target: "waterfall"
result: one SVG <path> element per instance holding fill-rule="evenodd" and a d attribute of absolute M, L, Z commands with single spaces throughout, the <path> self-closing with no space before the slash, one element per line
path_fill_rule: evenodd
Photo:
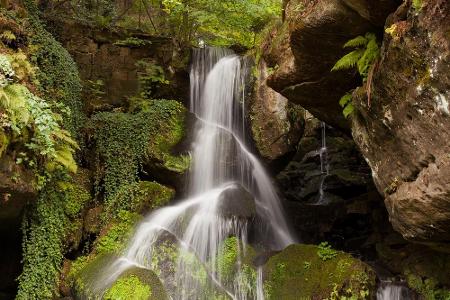
<path fill-rule="evenodd" d="M 414 298 L 410 291 L 404 283 L 391 281 L 382 281 L 377 291 L 377 300 L 409 300 Z"/>
<path fill-rule="evenodd" d="M 321 176 L 319 188 L 319 198 L 317 202 L 315 204 L 319 205 L 324 204 L 326 204 L 326 200 L 324 196 L 324 183 L 326 178 L 329 174 L 328 152 L 327 146 L 326 143 L 326 124 L 325 122 L 321 122 L 321 147 L 319 150 L 320 164 L 321 172 Z"/>
<path fill-rule="evenodd" d="M 228 50 L 214 48 L 194 49 L 190 75 L 191 83 L 191 99 L 190 108 L 199 120 L 196 131 L 192 152 L 193 163 L 189 175 L 189 197 L 175 205 L 156 210 L 145 218 L 138 227 L 125 252 L 104 271 L 92 288 L 95 293 L 102 294 L 125 270 L 136 266 L 140 268 L 153 269 L 155 265 L 154 260 L 160 250 L 162 240 L 176 241 L 178 250 L 176 268 L 172 277 L 162 276 L 163 283 L 173 299 L 210 299 L 209 290 L 213 289 L 233 299 L 256 299 L 258 294 L 256 283 L 249 283 L 244 270 L 239 269 L 233 277 L 226 280 L 220 273 L 219 253 L 224 246 L 224 241 L 229 237 L 235 237 L 237 250 L 237 262 L 240 266 L 247 250 L 249 225 L 254 224 L 252 234 L 254 239 L 267 250 L 280 250 L 295 241 L 285 220 L 277 193 L 263 167 L 256 157 L 249 151 L 245 142 L 245 84 L 248 73 L 247 66 L 244 59 L 233 54 Z M 222 210 L 248 193 L 253 199 L 254 217 L 239 206 L 245 204 L 237 201 L 238 208 L 231 209 L 232 215 Z M 205 287 L 203 277 L 209 278 L 209 284 Z M 197 276 L 201 268 L 204 272 Z"/>

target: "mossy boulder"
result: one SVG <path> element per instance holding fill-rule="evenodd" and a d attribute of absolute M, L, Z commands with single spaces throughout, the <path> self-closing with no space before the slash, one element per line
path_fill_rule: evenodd
<path fill-rule="evenodd" d="M 145 214 L 153 210 L 166 205 L 175 197 L 175 190 L 155 182 L 145 181 L 140 181 L 129 184 L 126 184 L 120 187 L 112 199 L 110 199 L 106 208 L 106 213 L 110 215 L 115 215 L 117 211 L 124 210 L 140 214 Z"/>
<path fill-rule="evenodd" d="M 146 269 L 135 267 L 124 272 L 112 286 L 105 293 L 104 299 L 113 300 L 131 299 L 140 300 L 164 300 L 169 299 L 164 287 L 158 277 L 153 271 Z"/>
<path fill-rule="evenodd" d="M 347 297 L 356 297 L 354 299 L 369 299 L 374 295 L 375 283 L 375 273 L 368 265 L 346 253 L 333 250 L 326 245 L 317 246 L 313 245 L 302 245 L 296 244 L 289 246 L 281 252 L 275 255 L 268 260 L 263 269 L 264 289 L 267 299 L 281 299 L 285 300 L 310 299 L 319 299 Z"/>

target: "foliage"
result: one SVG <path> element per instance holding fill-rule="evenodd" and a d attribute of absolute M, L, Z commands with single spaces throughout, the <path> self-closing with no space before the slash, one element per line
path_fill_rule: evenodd
<path fill-rule="evenodd" d="M 141 212 L 143 213 L 166 205 L 173 197 L 175 192 L 171 189 L 159 184 L 155 182 L 150 182 L 142 181 L 140 182 L 134 182 L 130 184 L 125 184 L 120 187 L 115 195 L 107 205 L 105 209 L 107 217 L 111 217 L 116 215 L 118 211 L 123 210 L 134 212 Z"/>
<path fill-rule="evenodd" d="M 152 293 L 150 286 L 147 285 L 141 282 L 137 276 L 131 275 L 125 278 L 121 278 L 115 282 L 113 286 L 107 291 L 104 297 L 105 300 L 125 300 L 129 299 L 142 300 L 146 300 L 150 298 Z"/>
<path fill-rule="evenodd" d="M 45 189 L 42 190 L 36 202 L 32 202 L 27 209 L 24 217 L 22 226 L 23 236 L 23 270 L 18 279 L 19 283 L 19 289 L 16 299 L 50 299 L 57 294 L 56 287 L 64 251 L 64 237 L 66 236 L 70 219 L 79 213 L 83 204 L 87 202 L 87 192 L 69 183 L 67 176 L 60 172 L 59 175 L 46 184 Z M 75 202 L 80 203 L 75 208 L 73 204 Z M 65 184 L 61 185 L 62 182 L 66 182 Z"/>
<path fill-rule="evenodd" d="M 231 45 L 238 44 L 248 48 L 253 48 L 256 34 L 261 31 L 270 20 L 280 15 L 281 9 L 280 1 L 266 0 L 254 0 L 244 1 L 228 0 L 222 1 L 200 0 L 196 1 L 188 0 L 163 0 L 164 9 L 168 14 L 169 23 L 176 26 L 171 26 L 171 35 L 175 36 L 181 44 L 197 43 L 203 40 L 207 45 L 221 46 L 226 47 Z"/>
<path fill-rule="evenodd" d="M 130 237 L 134 226 L 140 218 L 140 216 L 136 214 L 123 210 L 118 212 L 118 216 L 116 221 L 109 226 L 106 231 L 106 234 L 102 236 L 96 241 L 95 246 L 95 253 L 109 253 L 113 252 L 116 253 L 124 249 L 126 243 Z"/>
<path fill-rule="evenodd" d="M 407 282 L 410 287 L 414 290 L 419 293 L 427 300 L 446 300 L 450 299 L 450 291 L 443 289 L 439 288 L 436 281 L 432 278 L 422 279 L 420 276 L 407 272 Z"/>
<path fill-rule="evenodd" d="M 347 118 L 353 113 L 354 109 L 354 107 L 352 103 L 352 96 L 351 92 L 352 91 L 348 92 L 341 97 L 339 101 L 339 105 L 343 108 L 343 114 L 345 118 Z"/>
<path fill-rule="evenodd" d="M 138 74 L 138 78 L 140 87 L 140 93 L 139 97 L 142 99 L 151 99 L 155 91 L 156 91 L 163 85 L 167 85 L 170 83 L 165 77 L 165 73 L 162 67 L 151 62 L 148 62 L 144 60 L 141 60 L 136 63 L 136 67 L 141 70 Z"/>
<path fill-rule="evenodd" d="M 362 36 L 358 36 L 350 40 L 344 44 L 344 48 L 356 48 L 356 49 L 342 57 L 336 62 L 331 71 L 336 71 L 346 69 L 350 69 L 357 66 L 358 71 L 364 82 L 367 82 L 368 88 L 367 86 L 368 102 L 370 106 L 370 94 L 371 80 L 375 63 L 379 56 L 380 51 L 375 34 L 369 32 Z M 343 109 L 343 114 L 347 119 L 354 111 L 354 107 L 351 101 L 352 97 L 350 91 L 340 98 L 339 104 Z"/>
<path fill-rule="evenodd" d="M 344 56 L 336 62 L 332 69 L 334 71 L 353 68 L 356 64 L 359 73 L 362 77 L 365 82 L 367 79 L 370 67 L 374 64 L 375 60 L 378 58 L 380 50 L 377 42 L 375 34 L 369 32 L 364 36 L 359 36 L 355 38 L 350 40 L 345 44 L 344 43 L 344 48 L 357 48 Z"/>
<path fill-rule="evenodd" d="M 6 56 L 2 55 L 0 55 L 0 88 L 2 88 L 6 86 L 13 81 L 13 77 L 15 76 L 15 73 L 13 69 L 11 64 Z"/>
<path fill-rule="evenodd" d="M 331 248 L 331 245 L 328 244 L 328 242 L 323 242 L 318 245 L 317 255 L 324 261 L 326 261 L 335 258 L 337 255 L 337 251 Z"/>
<path fill-rule="evenodd" d="M 0 90 L 0 96 L 1 127 L 2 131 L 12 135 L 12 141 L 20 139 L 26 147 L 24 151 L 19 153 L 18 163 L 25 162 L 31 167 L 37 170 L 38 173 L 43 172 L 38 168 L 45 165 L 45 171 L 53 172 L 58 165 L 70 171 L 75 172 L 77 167 L 72 155 L 78 147 L 77 143 L 70 137 L 70 134 L 61 127 L 62 117 L 58 114 L 53 112 L 51 107 L 47 102 L 31 93 L 25 85 L 15 84 L 8 84 L 12 81 L 11 77 L 18 78 L 23 78 L 27 76 L 31 67 L 21 52 L 19 55 L 9 57 L 14 61 L 12 65 L 6 56 L 0 55 L 1 70 L 0 75 L 4 79 L 3 86 Z"/>
<path fill-rule="evenodd" d="M 29 37 L 31 54 L 30 58 L 31 62 L 37 66 L 36 76 L 40 84 L 38 85 L 39 91 L 45 100 L 62 104 L 70 111 L 70 115 L 64 119 L 64 128 L 69 131 L 74 138 L 78 139 L 78 131 L 84 121 L 84 115 L 82 111 L 81 92 L 81 82 L 76 64 L 65 48 L 58 42 L 54 38 L 50 33 L 46 31 L 38 15 L 39 11 L 34 0 L 25 0 L 24 3 L 29 13 L 29 29 L 32 33 Z"/>
<path fill-rule="evenodd" d="M 98 155 L 104 160 L 105 168 L 104 175 L 98 174 L 103 177 L 103 185 L 105 190 L 107 203 L 112 201 L 114 195 L 122 184 L 130 184 L 136 181 L 139 168 L 145 158 L 151 157 L 164 164 L 178 159 L 169 153 L 171 147 L 175 145 L 183 136 L 184 112 L 183 106 L 176 101 L 162 100 L 147 101 L 147 106 L 137 113 L 117 113 L 103 112 L 93 116 L 89 125 L 94 131 Z M 101 188 L 99 180 L 97 188 Z"/>
<path fill-rule="evenodd" d="M 367 295 L 375 288 L 375 274 L 367 265 L 348 254 L 341 252 L 337 252 L 333 259 L 324 260 L 318 254 L 320 247 L 312 245 L 291 245 L 279 253 L 271 257 L 264 266 L 264 290 L 266 295 L 266 299 L 330 299 L 334 289 L 337 299 L 344 297 L 355 299 L 368 299 Z"/>

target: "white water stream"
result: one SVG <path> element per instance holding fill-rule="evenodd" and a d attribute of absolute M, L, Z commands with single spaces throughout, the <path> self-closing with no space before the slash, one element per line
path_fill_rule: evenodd
<path fill-rule="evenodd" d="M 409 300 L 413 299 L 411 292 L 407 286 L 403 283 L 396 282 L 392 281 L 381 281 L 380 285 L 378 288 L 376 297 L 377 295 L 377 300 Z"/>
<path fill-rule="evenodd" d="M 247 148 L 245 141 L 245 77 L 248 71 L 244 60 L 225 49 L 208 48 L 194 50 L 191 71 L 191 110 L 199 119 L 192 151 L 193 164 L 189 176 L 189 198 L 173 206 L 166 207 L 153 212 L 139 225 L 127 249 L 122 256 L 110 265 L 94 283 L 92 290 L 100 295 L 125 271 L 134 266 L 142 268 L 152 269 L 152 260 L 159 247 L 158 242 L 170 233 L 177 242 L 180 253 L 186 252 L 200 262 L 192 265 L 192 260 L 182 259 L 187 256 L 179 254 L 174 277 L 174 283 L 163 282 L 167 289 L 177 288 L 171 295 L 173 299 L 208 299 L 204 284 L 192 274 L 198 273 L 199 264 L 205 268 L 211 286 L 233 299 L 263 299 L 261 287 L 244 281 L 239 271 L 235 274 L 230 283 L 221 279 L 217 257 L 225 239 L 231 236 L 237 237 L 239 250 L 239 262 L 246 251 L 249 222 L 254 220 L 253 239 L 268 250 L 280 250 L 295 241 L 285 221 L 279 199 L 270 179 L 259 161 Z M 224 216 L 220 210 L 224 201 L 230 200 L 223 196 L 226 191 L 239 188 L 247 191 L 254 197 L 256 209 L 256 220 L 234 216 Z M 262 284 L 262 274 L 258 274 L 258 285 Z"/>

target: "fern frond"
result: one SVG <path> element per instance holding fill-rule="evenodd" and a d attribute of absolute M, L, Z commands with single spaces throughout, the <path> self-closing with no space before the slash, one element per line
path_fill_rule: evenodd
<path fill-rule="evenodd" d="M 76 173 L 77 171 L 77 165 L 73 157 L 72 151 L 73 150 L 67 147 L 65 147 L 61 149 L 56 151 L 56 155 L 54 159 L 57 162 L 63 166 L 68 170 L 71 172 Z"/>
<path fill-rule="evenodd" d="M 364 55 L 364 49 L 357 49 L 347 54 L 337 61 L 336 63 L 331 70 L 331 71 L 335 71 L 345 69 L 349 69 L 355 66 L 363 55 Z"/>
<path fill-rule="evenodd" d="M 351 92 L 347 93 L 343 96 L 341 97 L 339 101 L 339 105 L 344 108 L 350 101 L 351 103 L 352 97 Z"/>
<path fill-rule="evenodd" d="M 365 46 L 368 42 L 367 38 L 363 36 L 357 36 L 357 37 L 348 41 L 344 44 L 343 48 L 354 48 L 358 47 Z"/>
<path fill-rule="evenodd" d="M 350 104 L 346 105 L 343 111 L 343 114 L 345 118 L 347 118 L 353 113 L 354 109 L 354 108 L 353 104 L 349 103 Z"/>
<path fill-rule="evenodd" d="M 365 80 L 367 77 L 369 68 L 375 61 L 378 58 L 380 51 L 379 47 L 376 40 L 375 35 L 372 40 L 372 38 L 371 38 L 368 43 L 363 55 L 361 57 L 358 61 L 357 63 L 359 72 Z"/>

